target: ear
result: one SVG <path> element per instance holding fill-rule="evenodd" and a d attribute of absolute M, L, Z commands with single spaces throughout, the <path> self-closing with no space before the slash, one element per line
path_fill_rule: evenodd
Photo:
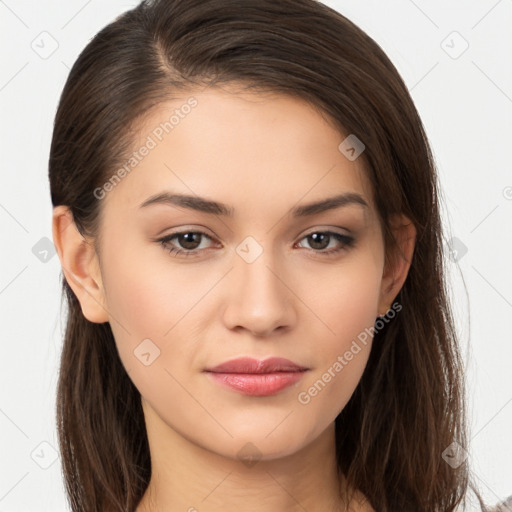
<path fill-rule="evenodd" d="M 79 301 L 84 317 L 88 320 L 95 323 L 103 323 L 109 320 L 98 258 L 93 244 L 79 233 L 71 212 L 67 206 L 61 205 L 53 208 L 52 229 L 54 242 L 66 280 Z"/>
<path fill-rule="evenodd" d="M 385 315 L 398 294 L 404 283 L 408 274 L 412 259 L 415 245 L 417 231 L 411 220 L 403 215 L 395 215 L 390 219 L 390 223 L 396 243 L 386 252 L 385 265 L 382 278 L 379 305 L 379 315 Z"/>

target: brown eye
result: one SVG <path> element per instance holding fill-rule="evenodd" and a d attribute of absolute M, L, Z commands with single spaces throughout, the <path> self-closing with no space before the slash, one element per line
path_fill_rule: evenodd
<path fill-rule="evenodd" d="M 176 237 L 180 244 L 183 248 L 191 250 L 196 249 L 198 244 L 201 240 L 201 234 L 196 232 L 187 233 L 176 235 Z"/>
<path fill-rule="evenodd" d="M 325 233 L 314 233 L 307 236 L 308 242 L 312 248 L 321 250 L 327 248 L 330 242 L 331 236 Z"/>
<path fill-rule="evenodd" d="M 199 248 L 204 238 L 212 240 L 210 236 L 205 233 L 198 231 L 185 231 L 171 234 L 158 240 L 161 244 L 169 253 L 177 255 L 181 254 L 185 256 L 195 256 L 201 252 L 204 248 Z M 170 244 L 170 241 L 176 239 L 176 242 Z"/>
<path fill-rule="evenodd" d="M 306 240 L 313 251 L 323 254 L 334 254 L 352 246 L 356 240 L 353 237 L 329 231 L 323 232 L 318 231 L 307 235 L 301 240 Z M 338 242 L 338 246 L 325 251 L 333 240 Z"/>

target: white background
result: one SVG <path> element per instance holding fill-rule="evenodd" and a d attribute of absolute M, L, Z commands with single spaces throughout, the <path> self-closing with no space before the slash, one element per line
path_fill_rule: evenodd
<path fill-rule="evenodd" d="M 457 322 L 467 363 L 468 403 L 471 413 L 471 443 L 469 460 L 487 502 L 492 504 L 512 494 L 512 338 L 509 327 L 512 316 L 512 174 L 510 156 L 512 141 L 512 0 L 453 1 L 399 0 L 331 0 L 326 3 L 351 19 L 379 43 L 397 67 L 408 86 L 425 125 L 438 164 L 443 192 L 443 217 L 447 228 L 446 243 L 455 237 L 457 245 L 468 250 L 450 269 Z M 60 312 L 60 266 L 56 254 L 43 263 L 33 252 L 44 236 L 51 240 L 51 211 L 47 167 L 53 120 L 61 91 L 72 63 L 89 40 L 117 15 L 136 5 L 135 1 L 66 0 L 42 1 L 0 0 L 0 42 L 3 54 L 0 75 L 1 135 L 0 232 L 2 243 L 0 273 L 1 348 L 0 361 L 0 512 L 67 511 L 58 456 L 55 423 L 55 392 L 64 320 Z M 44 60 L 32 47 L 48 48 L 58 44 L 56 51 Z"/>

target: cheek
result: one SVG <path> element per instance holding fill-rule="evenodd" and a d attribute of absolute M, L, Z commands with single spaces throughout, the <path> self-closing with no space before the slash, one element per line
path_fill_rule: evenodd
<path fill-rule="evenodd" d="M 143 251 L 134 244 L 129 244 L 127 236 L 123 240 L 110 237 L 110 243 L 104 250 L 104 286 L 111 327 L 114 335 L 119 354 L 127 371 L 140 370 L 141 365 L 140 354 L 150 353 L 151 359 L 157 361 L 163 351 L 166 338 L 164 334 L 169 331 L 184 313 L 185 306 L 180 298 L 181 283 L 178 276 L 171 283 L 167 282 L 162 273 L 148 257 L 150 251 Z"/>
<path fill-rule="evenodd" d="M 307 276 L 302 282 L 300 293 L 306 303 L 310 305 L 317 318 L 323 326 L 324 338 L 328 349 L 342 348 L 343 343 L 355 336 L 362 330 L 374 324 L 378 311 L 382 271 L 381 267 L 369 251 L 359 251 L 336 266 L 323 268 L 319 272 L 318 267 L 313 271 L 304 272 Z M 323 329 L 317 328 L 318 333 Z"/>
<path fill-rule="evenodd" d="M 370 354 L 374 327 L 378 309 L 381 269 L 371 258 L 363 255 L 336 272 L 331 273 L 331 279 L 328 285 L 322 287 L 322 293 L 316 294 L 315 299 L 319 317 L 322 321 L 316 330 L 315 368 L 310 377 L 301 387 L 298 394 L 299 403 L 327 419 L 332 420 L 338 415 L 351 397 L 361 378 Z"/>
<path fill-rule="evenodd" d="M 325 305 L 332 328 L 337 337 L 345 341 L 354 337 L 361 331 L 374 324 L 377 315 L 380 290 L 380 281 L 377 272 L 373 272 L 367 266 L 363 272 L 347 272 L 336 282 L 337 286 L 332 286 L 325 300 Z"/>
<path fill-rule="evenodd" d="M 155 243 L 155 247 L 147 248 L 139 240 L 132 244 L 118 240 L 119 246 L 114 242 L 105 251 L 105 284 L 108 309 L 115 323 L 121 324 L 130 332 L 136 335 L 161 337 L 173 327 L 199 299 L 201 292 L 209 284 L 193 279 L 194 273 L 183 271 L 170 261 L 171 257 Z M 122 251 L 114 251 L 112 247 L 123 247 Z"/>
<path fill-rule="evenodd" d="M 122 251 L 113 251 L 114 244 L 105 249 L 104 268 L 104 283 L 111 326 L 120 358 L 127 372 L 141 393 L 148 396 L 161 393 L 164 385 L 166 389 L 180 389 L 165 370 L 170 371 L 180 382 L 186 369 L 194 364 L 194 346 L 198 336 L 197 327 L 210 320 L 211 308 L 206 311 L 208 293 L 218 280 L 218 275 L 206 269 L 200 277 L 192 265 L 181 268 L 166 259 L 170 257 L 163 249 L 141 251 L 135 246 L 129 247 L 124 237 L 125 247 Z"/>

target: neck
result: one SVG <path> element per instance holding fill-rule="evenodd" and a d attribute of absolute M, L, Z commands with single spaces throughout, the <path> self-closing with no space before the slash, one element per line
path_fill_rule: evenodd
<path fill-rule="evenodd" d="M 136 512 L 200 512 L 210 510 L 257 512 L 263 510 L 270 512 L 341 512 L 346 510 L 342 501 L 344 479 L 340 482 L 337 469 L 334 426 L 334 422 L 313 442 L 292 455 L 272 460 L 244 461 L 228 458 L 200 447 L 176 432 L 164 422 L 143 399 L 151 457 L 152 471 L 151 480 Z"/>

